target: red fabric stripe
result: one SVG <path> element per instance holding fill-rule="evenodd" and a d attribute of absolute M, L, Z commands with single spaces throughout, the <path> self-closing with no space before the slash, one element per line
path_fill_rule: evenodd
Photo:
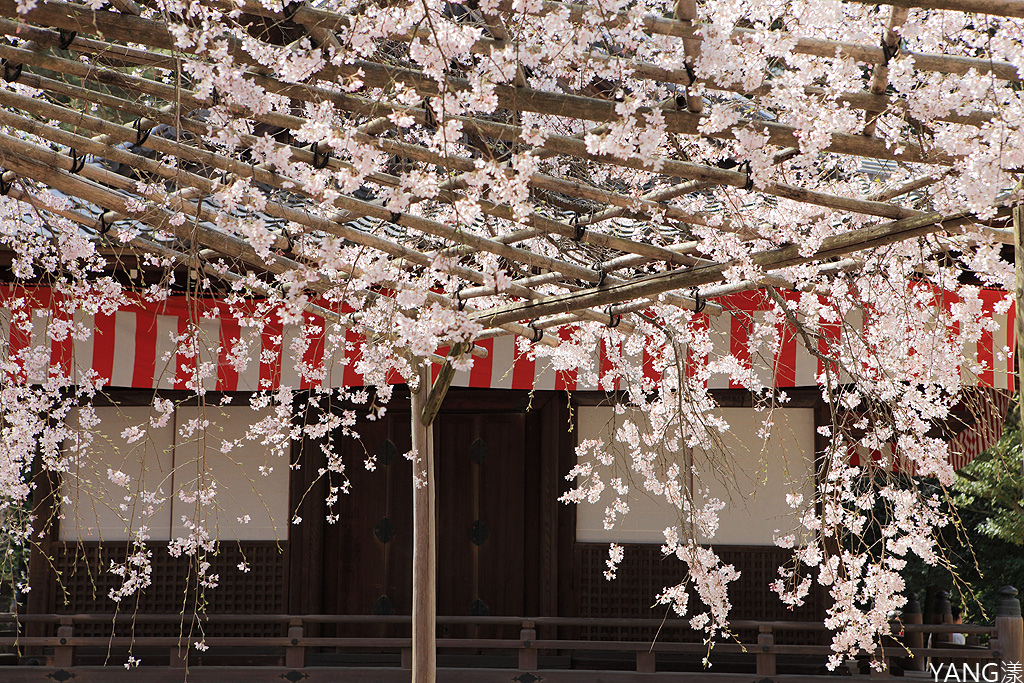
<path fill-rule="evenodd" d="M 781 340 L 779 350 L 775 360 L 774 383 L 776 387 L 789 388 L 796 386 L 796 372 L 797 346 L 796 331 L 790 324 L 776 325 Z"/>
<path fill-rule="evenodd" d="M 685 362 L 685 375 L 688 380 L 696 376 L 698 362 L 698 358 L 687 344 Z M 694 331 L 695 336 L 700 335 L 705 333 L 709 326 L 709 316 L 706 314 L 696 314 L 691 324 Z M 708 359 L 702 358 L 699 363 L 705 364 Z"/>
<path fill-rule="evenodd" d="M 818 349 L 819 353 L 827 357 L 832 356 L 832 348 L 838 344 L 841 329 L 839 323 L 824 323 L 820 325 L 821 335 L 818 342 Z M 817 372 L 819 375 L 825 371 L 824 362 L 819 358 L 817 364 Z M 838 366 L 834 363 L 830 363 L 830 372 L 834 373 L 838 370 Z"/>
<path fill-rule="evenodd" d="M 1005 388 L 1011 391 L 1015 391 L 1016 381 L 1018 374 L 1015 370 L 1017 360 L 1016 355 L 1015 319 L 1016 315 L 1016 305 L 1011 305 L 1007 313 L 1007 322 L 1005 332 L 1005 346 L 1011 350 L 1012 354 L 1006 361 L 1004 369 L 1010 378 Z"/>
<path fill-rule="evenodd" d="M 281 377 L 283 333 L 283 326 L 278 317 L 272 314 L 264 326 L 261 335 L 260 378 L 259 389 L 275 389 L 280 385 Z"/>
<path fill-rule="evenodd" d="M 74 352 L 73 339 L 69 331 L 62 340 L 52 340 L 51 349 L 51 365 L 59 365 L 64 376 L 73 378 L 73 358 Z M 71 318 L 62 307 L 55 307 L 53 311 L 53 320 L 67 321 Z M 83 358 L 80 362 L 84 362 Z"/>
<path fill-rule="evenodd" d="M 240 326 L 238 320 L 229 315 L 222 315 L 219 320 L 220 324 L 220 332 L 219 336 L 220 350 L 218 358 L 218 374 L 216 387 L 218 391 L 233 391 L 237 390 L 239 379 L 239 374 L 229 359 L 231 351 L 240 338 Z"/>
<path fill-rule="evenodd" d="M 132 387 L 139 388 L 153 388 L 156 368 L 156 316 L 152 311 L 136 308 L 136 317 L 135 340 Z"/>
<path fill-rule="evenodd" d="M 346 386 L 359 386 L 363 385 L 363 377 L 355 369 L 356 364 L 361 358 L 361 350 L 364 338 L 356 332 L 350 329 L 345 331 L 345 339 L 346 347 L 344 352 L 348 362 L 344 365 L 342 382 Z"/>
<path fill-rule="evenodd" d="M 655 361 L 660 359 L 660 354 L 655 355 L 651 349 L 660 347 L 653 347 L 645 343 L 643 350 L 643 360 L 642 367 L 643 375 L 646 379 L 656 383 L 660 381 L 661 377 L 657 371 L 655 365 Z"/>
<path fill-rule="evenodd" d="M 984 364 L 984 368 L 980 373 L 979 378 L 982 384 L 986 386 L 992 386 L 994 378 L 993 366 L 994 360 L 993 348 L 994 344 L 993 335 L 991 331 L 987 330 L 982 330 L 978 343 L 977 352 L 977 358 L 978 362 Z M 984 316 L 993 316 L 993 311 L 992 302 L 983 299 L 982 310 Z"/>
<path fill-rule="evenodd" d="M 8 343 L 8 348 L 9 358 L 16 361 L 19 368 L 14 378 L 16 381 L 23 382 L 28 379 L 19 355 L 22 351 L 28 347 L 31 341 L 31 334 L 30 330 L 26 330 L 16 321 L 12 321 L 10 327 L 10 337 Z M 28 312 L 31 317 L 32 311 L 29 307 Z"/>
<path fill-rule="evenodd" d="M 104 386 L 110 385 L 114 363 L 115 329 L 116 314 L 108 316 L 98 312 L 94 317 L 93 348 L 92 368 L 100 377 L 104 378 Z"/>
<path fill-rule="evenodd" d="M 608 385 L 605 384 L 607 374 L 613 370 L 613 365 L 607 351 L 607 339 L 601 338 L 599 344 L 599 361 L 598 384 L 599 389 L 604 390 L 608 390 Z M 615 389 L 615 382 L 610 386 Z"/>
<path fill-rule="evenodd" d="M 514 365 L 512 375 L 512 389 L 533 389 L 535 378 L 535 361 L 529 358 L 529 346 L 525 352 L 520 351 L 518 340 L 515 342 Z"/>
<path fill-rule="evenodd" d="M 488 354 L 486 358 L 474 357 L 473 365 L 470 371 L 469 383 L 471 387 L 490 388 L 493 366 L 494 339 L 485 339 L 477 342 L 477 345 L 487 350 Z"/>
<path fill-rule="evenodd" d="M 431 377 L 431 382 L 436 381 L 440 372 L 441 366 L 432 362 L 430 363 Z M 438 355 L 442 357 L 447 357 L 452 347 L 448 346 L 437 348 L 435 352 Z"/>
<path fill-rule="evenodd" d="M 730 331 L 730 354 L 734 356 L 743 367 L 750 367 L 750 355 L 748 343 L 748 329 L 747 325 L 753 323 L 747 311 L 734 311 L 731 316 Z M 730 378 L 729 388 L 743 388 L 741 384 Z"/>

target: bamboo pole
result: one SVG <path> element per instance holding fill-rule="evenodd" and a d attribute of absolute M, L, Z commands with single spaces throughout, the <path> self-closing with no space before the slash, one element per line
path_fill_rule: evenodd
<path fill-rule="evenodd" d="M 104 71 L 66 60 L 44 56 L 0 45 L 0 56 L 57 69 L 66 68 L 75 75 L 120 84 L 146 85 L 146 93 L 169 98 L 179 97 L 195 107 L 205 106 L 205 101 L 188 95 L 186 90 L 134 77 L 129 78 L 118 72 Z M 769 183 L 757 189 L 764 193 L 805 203 L 815 204 L 829 209 L 861 213 L 895 219 L 919 215 L 918 211 L 883 203 L 830 194 L 781 183 Z M 745 173 L 664 158 L 661 162 L 662 172 L 699 181 L 742 188 L 747 186 L 748 178 Z M 637 159 L 626 160 L 588 152 L 584 141 L 564 136 L 550 135 L 542 149 L 628 168 L 647 170 L 647 164 Z M 462 170 L 468 160 L 442 155 L 418 146 L 364 135 L 360 141 L 378 144 L 381 149 L 431 163 Z M 351 95 L 319 89 L 313 89 L 342 109 L 368 113 L 382 109 L 411 113 L 421 123 L 425 121 L 424 111 L 398 105 L 365 102 Z M 450 117 L 464 123 L 464 128 L 481 135 L 511 141 L 519 140 L 521 131 L 518 127 L 466 117 Z M 302 119 L 276 113 L 257 116 L 255 120 L 294 129 L 302 126 Z M 390 213 L 368 203 L 351 200 L 369 209 L 362 214 L 387 220 Z M 342 197 L 336 203 L 344 204 L 348 198 Z M 350 211 L 359 212 L 359 207 L 351 207 Z"/>
<path fill-rule="evenodd" d="M 501 106 L 517 111 L 526 111 L 563 116 L 569 111 L 576 118 L 605 122 L 618 120 L 614 102 L 579 96 L 520 88 L 498 84 L 494 92 Z M 122 17 L 126 15 L 100 11 L 82 11 L 79 6 L 53 1 L 30 11 L 31 17 L 61 28 L 86 31 L 93 27 L 122 40 L 136 41 L 163 32 L 169 34 L 165 23 L 130 17 L 132 25 L 149 21 L 149 26 L 136 28 L 141 34 L 133 35 L 109 16 Z M 318 74 L 319 78 L 338 83 L 357 76 L 368 86 L 389 87 L 400 80 L 425 95 L 440 95 L 437 82 L 431 77 L 416 70 L 357 60 L 339 66 L 325 65 Z M 921 163 L 952 163 L 952 159 L 939 154 L 927 153 L 914 142 L 904 140 L 899 153 L 884 141 L 835 131 L 825 151 Z M 691 112 L 661 110 L 668 132 L 699 135 L 700 116 Z M 768 135 L 771 143 L 786 147 L 792 144 L 797 130 L 792 126 L 748 119 L 742 123 Z M 229 40 L 229 51 L 243 64 L 255 67 L 254 61 L 237 42 Z M 272 88 L 280 94 L 307 90 L 308 86 L 282 84 L 269 76 L 265 78 L 278 84 Z M 463 90 L 470 87 L 469 80 L 448 76 L 446 89 Z M 654 110 L 650 106 L 638 109 L 637 116 L 642 126 L 644 115 Z M 731 130 L 711 134 L 724 139 L 733 139 Z M 167 40 L 160 38 L 153 47 L 168 48 Z M 59 14 L 47 8 L 69 8 L 66 14 Z M 13 4 L 11 0 L 0 0 L 0 10 L 7 4 Z"/>
<path fill-rule="evenodd" d="M 886 0 L 887 4 L 902 8 L 915 8 L 949 10 L 1009 17 L 1024 18 L 1024 3 L 1020 0 Z M 876 5 L 876 0 L 843 0 L 847 2 Z"/>
<path fill-rule="evenodd" d="M 429 367 L 415 360 L 418 367 L 418 385 L 411 395 L 411 414 L 412 448 L 417 458 L 413 464 L 413 528 L 412 683 L 434 683 L 436 676 L 436 512 L 432 423 L 421 420 L 431 382 L 431 373 Z"/>
<path fill-rule="evenodd" d="M 682 39 L 687 77 L 686 92 L 685 100 L 687 109 L 691 112 L 700 114 L 703 110 L 703 98 L 694 91 L 695 80 L 693 66 L 700 53 L 700 40 L 696 34 L 692 34 Z M 697 17 L 697 5 L 696 0 L 675 0 L 674 15 L 677 20 L 684 21 L 692 25 Z"/>
<path fill-rule="evenodd" d="M 627 301 L 643 296 L 652 296 L 671 290 L 701 285 L 722 280 L 729 269 L 739 265 L 738 259 L 729 262 L 685 270 L 681 269 L 638 278 L 620 286 L 611 286 L 601 290 L 590 289 L 548 297 L 542 300 L 498 306 L 477 317 L 482 324 L 493 326 L 503 322 L 569 312 L 583 306 L 598 306 Z M 806 256 L 801 255 L 799 247 L 792 245 L 772 250 L 757 252 L 750 255 L 749 262 L 768 271 L 840 256 L 937 232 L 971 222 L 971 213 L 962 212 L 948 216 L 936 212 L 925 215 L 872 226 L 824 239 L 816 253 Z"/>
<path fill-rule="evenodd" d="M 156 229 L 165 230 L 186 241 L 195 241 L 223 255 L 264 271 L 278 275 L 301 268 L 299 263 L 278 254 L 266 260 L 247 243 L 198 221 L 176 226 L 170 220 L 173 215 L 170 211 L 150 205 L 142 212 L 134 211 L 124 195 L 65 170 L 72 162 L 67 156 L 0 133 L 0 142 L 10 153 L 5 157 L 4 164 L 24 177 L 31 178 L 101 207 L 113 207 L 91 224 L 94 230 L 102 232 L 104 223 L 122 220 L 138 221 Z M 319 293 L 326 293 L 336 288 L 338 284 L 321 275 L 304 286 Z M 87 173 L 111 180 L 120 177 L 122 181 L 133 182 L 104 170 L 87 164 L 82 169 L 83 175 Z M 449 297 L 433 292 L 427 292 L 427 299 L 450 307 L 454 303 Z M 516 334 L 532 339 L 535 333 L 532 329 L 522 325 L 508 329 Z M 354 266 L 342 267 L 350 278 L 359 278 L 363 272 Z M 400 283 L 383 281 L 383 286 L 396 290 L 400 289 Z M 540 342 L 557 347 L 557 340 L 545 338 Z M 190 206 L 194 216 L 198 210 L 195 205 L 181 200 L 186 208 Z M 354 293 L 378 297 L 378 293 L 362 290 Z M 25 157 L 14 155 L 15 151 L 25 153 Z"/>
<path fill-rule="evenodd" d="M 886 61 L 876 64 L 873 68 L 870 85 L 870 92 L 876 95 L 883 95 L 888 85 L 888 63 L 890 58 L 894 57 L 899 50 L 899 44 L 900 38 L 897 32 L 907 18 L 908 9 L 895 6 L 891 8 L 889 19 L 883 33 L 882 45 L 887 57 Z M 874 117 L 870 117 L 871 110 L 866 111 L 868 120 L 864 129 L 864 136 L 874 136 L 878 121 L 884 109 L 878 111 Z"/>

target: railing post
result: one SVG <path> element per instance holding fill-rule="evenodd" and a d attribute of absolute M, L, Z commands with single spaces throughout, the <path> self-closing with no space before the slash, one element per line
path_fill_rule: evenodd
<path fill-rule="evenodd" d="M 938 591 L 936 598 L 936 614 L 940 619 L 939 623 L 945 625 L 949 625 L 953 624 L 952 612 L 949 591 Z M 933 633 L 932 643 L 936 646 L 940 644 L 950 644 L 952 641 L 952 633 Z"/>
<path fill-rule="evenodd" d="M 289 622 L 288 634 L 287 636 L 290 644 L 286 647 L 285 666 L 292 669 L 303 668 L 305 665 L 305 646 L 300 644 L 300 642 L 304 635 L 303 626 L 303 621 L 300 616 L 299 618 L 292 618 Z"/>
<path fill-rule="evenodd" d="M 995 625 L 998 651 L 1001 673 L 1014 670 L 1019 674 L 1024 663 L 1024 621 L 1022 617 L 1020 602 L 1017 598 L 1018 590 L 1011 586 L 1004 586 L 999 590 L 996 610 Z"/>
<path fill-rule="evenodd" d="M 653 651 L 637 651 L 636 656 L 636 671 L 639 673 L 656 673 L 656 653 Z"/>
<path fill-rule="evenodd" d="M 73 622 L 71 616 L 60 617 L 59 625 L 57 632 L 58 644 L 54 650 L 54 666 L 60 668 L 65 668 L 72 667 L 74 663 L 74 647 L 68 644 L 73 635 Z"/>
<path fill-rule="evenodd" d="M 522 671 L 536 671 L 538 667 L 538 652 L 534 645 L 536 638 L 535 622 L 527 620 L 522 622 L 522 626 L 520 634 L 521 647 L 518 653 L 518 669 Z"/>
<path fill-rule="evenodd" d="M 901 619 L 904 625 L 923 625 L 923 618 L 922 611 L 916 593 L 911 592 L 908 597 L 908 601 L 903 611 Z M 924 647 L 924 632 L 904 632 L 904 643 L 906 647 L 911 649 Z M 925 658 L 911 654 L 905 660 L 904 668 L 908 670 L 925 671 Z"/>
<path fill-rule="evenodd" d="M 774 642 L 774 637 L 771 625 L 760 625 L 758 637 L 758 651 L 756 657 L 756 674 L 760 676 L 772 676 L 776 674 L 776 656 L 773 650 Z"/>

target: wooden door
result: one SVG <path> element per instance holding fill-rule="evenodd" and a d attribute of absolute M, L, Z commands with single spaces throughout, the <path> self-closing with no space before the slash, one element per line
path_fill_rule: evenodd
<path fill-rule="evenodd" d="M 524 614 L 525 497 L 524 492 L 524 413 L 498 412 L 441 414 L 435 423 L 435 466 L 438 495 L 437 525 L 438 529 L 438 613 L 445 615 L 492 616 L 520 616 Z"/>
<path fill-rule="evenodd" d="M 438 536 L 438 614 L 446 616 L 530 616 L 557 613 L 560 555 L 571 548 L 572 524 L 562 522 L 562 507 L 557 501 L 561 478 L 567 468 L 562 452 L 571 453 L 560 434 L 567 419 L 554 396 L 534 397 L 533 410 L 525 410 L 531 398 L 526 392 L 452 390 L 435 422 L 435 466 Z M 306 441 L 295 452 L 301 467 L 292 474 L 292 511 L 304 521 L 291 529 L 291 584 L 289 608 L 293 613 L 408 615 L 411 611 L 412 525 L 412 464 L 404 457 L 410 447 L 408 402 L 396 397 L 383 420 L 358 422 L 356 429 L 363 439 L 336 436 L 345 467 L 344 474 L 320 475 L 326 463 L 318 441 Z M 329 486 L 343 483 L 351 488 L 333 505 L 336 523 L 325 523 Z M 324 628 L 323 635 L 377 635 L 376 630 Z M 498 635 L 492 632 L 441 628 L 439 636 Z M 372 471 L 363 466 L 368 454 L 376 456 Z M 378 629 L 382 634 L 399 635 L 401 629 Z M 556 540 L 564 532 L 571 534 L 563 544 Z"/>

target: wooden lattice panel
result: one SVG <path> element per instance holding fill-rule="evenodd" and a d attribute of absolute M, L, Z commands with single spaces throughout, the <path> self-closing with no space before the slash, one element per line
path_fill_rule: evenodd
<path fill-rule="evenodd" d="M 174 558 L 167 553 L 166 544 L 152 543 L 153 583 L 138 595 L 115 602 L 110 596 L 111 591 L 121 586 L 121 579 L 109 571 L 111 563 L 123 563 L 127 550 L 126 543 L 93 544 L 68 544 L 56 545 L 54 567 L 60 577 L 62 592 L 58 594 L 56 611 L 65 614 L 112 613 L 147 615 L 190 615 L 196 612 L 197 596 L 194 567 L 190 557 Z M 217 556 L 207 558 L 212 564 L 211 573 L 219 575 L 219 585 L 202 593 L 203 611 L 207 614 L 281 614 L 287 611 L 287 546 L 263 542 L 241 542 L 223 544 Z M 285 625 L 242 623 L 238 624 L 204 624 L 203 631 L 206 635 L 241 636 L 261 636 L 284 635 Z M 135 627 L 136 635 L 177 635 L 183 630 L 180 623 L 154 624 L 139 623 Z M 76 635 L 110 635 L 111 624 L 76 625 Z M 244 556 L 250 568 L 247 573 L 237 569 Z"/>
<path fill-rule="evenodd" d="M 628 545 L 614 581 L 604 579 L 608 549 L 607 545 L 576 543 L 575 561 L 579 616 L 610 618 L 652 618 L 659 624 L 662 617 L 673 616 L 665 607 L 651 607 L 662 588 L 677 584 L 685 574 L 685 565 L 676 557 L 663 557 L 657 545 Z M 731 620 L 787 621 L 820 621 L 823 617 L 823 605 L 820 595 L 812 592 L 804 606 L 790 611 L 768 587 L 777 575 L 777 569 L 788 557 L 787 551 L 769 547 L 719 547 L 718 552 L 724 562 L 734 565 L 742 576 L 730 586 L 729 593 L 733 608 Z M 658 627 L 646 628 L 582 628 L 581 638 L 650 639 Z M 776 633 L 776 643 L 802 643 L 817 642 L 822 638 L 819 632 L 788 631 Z M 682 629 L 674 629 L 670 636 L 673 640 L 700 642 L 700 634 Z M 756 634 L 740 631 L 739 635 L 744 642 L 756 641 Z M 690 592 L 690 605 L 699 609 L 696 595 Z"/>

